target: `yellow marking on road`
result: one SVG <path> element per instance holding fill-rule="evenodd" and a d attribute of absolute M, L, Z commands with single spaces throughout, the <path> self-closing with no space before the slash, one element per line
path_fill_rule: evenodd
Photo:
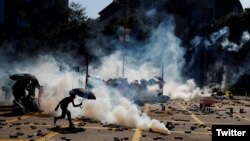
<path fill-rule="evenodd" d="M 142 131 L 141 130 L 137 128 L 138 129 L 136 129 L 131 141 L 139 141 L 140 140 Z M 143 109 L 143 112 L 146 113 L 149 111 L 149 105 L 147 104 L 146 103 Z"/>
<path fill-rule="evenodd" d="M 19 121 L 19 119 L 18 118 L 14 118 L 16 119 L 6 120 L 6 123 L 10 123 L 14 122 Z M 28 118 L 30 116 L 22 116 L 20 120 L 21 120 L 24 119 Z"/>
<path fill-rule="evenodd" d="M 0 141 L 24 141 L 26 140 L 16 139 L 0 139 Z"/>
<path fill-rule="evenodd" d="M 52 138 L 57 135 L 59 134 L 56 132 L 51 132 L 49 133 L 43 137 L 40 138 L 35 140 L 36 141 L 44 141 Z"/>
<path fill-rule="evenodd" d="M 132 141 L 139 141 L 141 136 L 142 131 L 141 130 L 137 128 L 135 131 L 135 132 L 132 138 Z"/>
<path fill-rule="evenodd" d="M 0 115 L 9 114 L 11 112 L 6 111 L 2 111 L 1 113 L 0 111 Z"/>
<path fill-rule="evenodd" d="M 194 114 L 190 111 L 185 108 L 181 103 L 177 102 L 178 105 L 184 110 L 188 111 L 188 112 L 192 114 L 190 115 L 194 120 L 200 124 L 204 124 L 205 123 L 201 120 Z M 207 130 L 210 130 L 212 128 L 206 127 Z M 207 131 L 210 133 L 211 135 L 211 131 Z"/>
<path fill-rule="evenodd" d="M 193 114 L 189 115 L 196 121 L 201 124 L 203 124 L 205 123 L 198 118 L 198 117 Z"/>
<path fill-rule="evenodd" d="M 192 114 L 190 116 L 197 122 L 201 124 L 204 124 L 204 122 L 203 122 L 194 114 L 185 108 L 181 103 L 177 102 L 178 105 L 184 110 L 188 111 L 188 112 Z"/>

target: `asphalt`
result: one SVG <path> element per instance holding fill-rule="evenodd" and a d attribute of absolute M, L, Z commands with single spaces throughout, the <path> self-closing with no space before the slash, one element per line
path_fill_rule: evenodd
<path fill-rule="evenodd" d="M 171 130 L 171 134 L 167 135 L 148 131 L 115 125 L 105 125 L 97 121 L 94 121 L 83 117 L 74 119 L 75 128 L 69 129 L 67 120 L 59 120 L 55 126 L 53 123 L 53 117 L 44 113 L 35 113 L 22 116 L 0 116 L 0 141 L 78 141 L 128 141 L 150 141 L 154 140 L 181 141 L 211 141 L 211 132 L 212 124 L 244 125 L 250 125 L 250 100 L 246 100 L 242 97 L 239 97 L 240 100 L 224 100 L 226 101 L 216 103 L 208 109 L 204 110 L 200 109 L 199 105 L 203 100 L 199 98 L 190 101 L 176 100 L 172 100 L 165 104 L 147 104 L 140 108 L 142 111 L 148 114 L 151 118 L 156 119 L 166 124 L 168 122 L 172 122 L 175 127 Z M 4 114 L 10 110 L 11 106 L 0 106 L 0 114 Z M 242 108 L 244 112 L 239 112 Z M 233 111 L 229 110 L 233 107 Z"/>

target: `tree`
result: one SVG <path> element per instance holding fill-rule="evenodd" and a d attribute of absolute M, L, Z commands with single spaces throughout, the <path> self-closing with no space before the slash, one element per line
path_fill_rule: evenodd
<path fill-rule="evenodd" d="M 89 27 L 87 21 L 88 18 L 87 17 L 85 12 L 85 8 L 82 8 L 81 5 L 74 3 L 72 3 L 68 12 L 68 21 L 64 23 L 64 24 L 59 27 L 58 36 L 63 39 L 67 39 L 77 41 L 82 41 L 88 37 L 88 33 Z"/>

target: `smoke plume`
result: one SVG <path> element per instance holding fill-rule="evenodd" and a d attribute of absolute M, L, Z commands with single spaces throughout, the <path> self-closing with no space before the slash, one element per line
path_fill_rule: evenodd
<path fill-rule="evenodd" d="M 83 105 L 84 108 L 83 113 L 84 111 L 84 116 L 90 118 L 100 121 L 103 123 L 111 124 L 109 123 L 135 128 L 139 128 L 143 130 L 150 130 L 157 132 L 168 134 L 170 133 L 163 123 L 159 121 L 149 118 L 146 113 L 142 113 L 140 110 L 133 102 L 122 96 L 120 92 L 116 90 L 112 89 L 108 87 L 104 84 L 102 84 L 93 89 L 93 91 L 95 94 L 97 99 L 93 101 L 85 101 Z"/>
<path fill-rule="evenodd" d="M 228 27 L 224 27 L 218 31 L 210 34 L 209 38 L 201 37 L 197 36 L 191 41 L 193 53 L 191 59 L 188 64 L 190 70 L 194 75 L 200 74 L 190 69 L 198 67 L 203 69 L 198 69 L 199 71 L 203 71 L 206 79 L 208 83 L 220 83 L 222 90 L 225 90 L 235 83 L 236 83 L 240 76 L 244 75 L 249 71 L 248 58 L 249 54 L 247 50 L 247 47 L 250 40 L 250 36 L 248 31 L 243 32 L 240 39 L 237 43 L 229 40 L 230 33 Z M 198 57 L 202 60 L 197 60 Z"/>

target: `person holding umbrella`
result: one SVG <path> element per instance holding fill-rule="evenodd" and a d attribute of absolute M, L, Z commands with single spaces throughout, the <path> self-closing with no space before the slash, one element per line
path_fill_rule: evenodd
<path fill-rule="evenodd" d="M 34 75 L 27 73 L 16 73 L 18 74 L 11 75 L 10 78 L 11 79 L 17 82 L 12 86 L 12 91 L 14 98 L 13 102 L 14 106 L 12 109 L 12 112 L 17 115 L 22 115 L 26 113 L 33 112 L 38 112 L 40 111 L 40 107 L 37 98 L 35 98 L 35 92 L 36 88 L 38 88 L 40 92 L 40 87 L 41 87 L 38 80 Z M 28 95 L 26 95 L 26 90 L 28 91 Z"/>
<path fill-rule="evenodd" d="M 71 114 L 69 110 L 67 108 L 70 102 L 71 104 L 71 101 L 74 107 L 79 107 L 83 104 L 81 103 L 77 105 L 75 105 L 74 100 L 76 96 L 76 94 L 71 91 L 69 92 L 70 96 L 63 99 L 59 102 L 55 109 L 55 111 L 57 111 L 60 105 L 62 112 L 61 116 L 57 117 L 54 117 L 54 124 L 56 124 L 56 121 L 59 119 L 64 119 L 66 115 L 67 115 L 69 123 L 69 127 L 74 127 L 74 123 L 73 125 L 71 118 Z"/>

